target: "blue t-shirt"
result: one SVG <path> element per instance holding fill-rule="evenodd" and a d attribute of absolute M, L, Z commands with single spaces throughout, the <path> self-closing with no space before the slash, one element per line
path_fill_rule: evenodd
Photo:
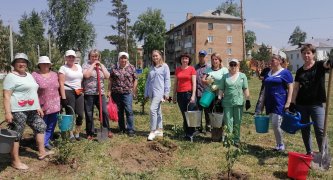
<path fill-rule="evenodd" d="M 293 79 L 292 75 L 289 70 L 284 69 L 282 68 L 277 72 L 271 75 L 271 71 L 264 77 L 265 97 L 266 114 L 274 113 L 276 114 L 283 115 L 282 114 L 284 110 L 284 106 L 287 100 L 288 93 L 287 89 L 289 84 L 293 83 Z"/>

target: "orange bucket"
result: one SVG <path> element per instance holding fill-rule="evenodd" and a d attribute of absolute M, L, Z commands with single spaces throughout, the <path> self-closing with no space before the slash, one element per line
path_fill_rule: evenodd
<path fill-rule="evenodd" d="M 314 159 L 310 156 L 306 155 L 295 152 L 288 152 L 288 177 L 299 180 L 306 180 L 312 159 Z"/>

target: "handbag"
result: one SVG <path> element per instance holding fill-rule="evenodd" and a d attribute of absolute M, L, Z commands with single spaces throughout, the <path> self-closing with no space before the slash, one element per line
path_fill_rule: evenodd
<path fill-rule="evenodd" d="M 78 96 L 84 93 L 84 89 L 83 88 L 75 89 L 72 87 L 66 84 L 63 85 L 67 87 L 68 87 L 74 91 L 74 93 Z"/>
<path fill-rule="evenodd" d="M 118 110 L 117 105 L 110 96 L 109 98 L 109 102 L 108 100 L 107 108 L 110 120 L 115 121 L 113 122 L 118 122 Z"/>

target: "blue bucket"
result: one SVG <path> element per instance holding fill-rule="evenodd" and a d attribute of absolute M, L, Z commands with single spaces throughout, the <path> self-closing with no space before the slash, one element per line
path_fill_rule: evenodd
<path fill-rule="evenodd" d="M 199 102 L 201 106 L 205 108 L 209 107 L 211 103 L 212 103 L 215 98 L 216 94 L 215 96 L 215 93 L 208 90 L 206 90 L 202 95 L 202 96 Z"/>
<path fill-rule="evenodd" d="M 58 117 L 58 125 L 61 132 L 70 131 L 73 129 L 73 115 L 69 115 L 59 114 Z"/>
<path fill-rule="evenodd" d="M 255 122 L 256 132 L 259 133 L 267 133 L 269 128 L 269 117 L 267 116 L 255 116 Z"/>
<path fill-rule="evenodd" d="M 64 132 L 73 130 L 74 122 L 74 115 L 58 114 L 58 125 L 61 132 Z M 69 108 L 72 112 L 72 114 L 75 114 L 75 112 L 71 106 L 67 106 L 67 108 Z"/>

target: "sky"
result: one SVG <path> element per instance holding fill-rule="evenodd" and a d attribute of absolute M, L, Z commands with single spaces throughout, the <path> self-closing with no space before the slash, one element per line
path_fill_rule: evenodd
<path fill-rule="evenodd" d="M 302 31 L 306 32 L 308 38 L 333 38 L 333 13 L 332 9 L 333 5 L 333 0 L 322 0 L 318 1 L 308 0 L 243 0 L 243 9 L 245 21 L 245 30 L 250 30 L 255 32 L 258 44 L 262 43 L 280 48 L 285 48 L 289 46 L 288 42 L 289 38 L 297 25 Z M 133 25 L 139 15 L 145 12 L 148 8 L 157 9 L 161 9 L 166 25 L 168 31 L 171 23 L 177 25 L 185 21 L 187 13 L 193 13 L 194 17 L 208 10 L 214 10 L 222 3 L 226 0 L 124 0 L 124 3 L 127 4 L 131 22 L 128 24 Z M 29 14 L 34 9 L 38 12 L 48 9 L 47 0 L 2 0 L 0 6 L 0 20 L 1 18 L 6 26 L 10 23 L 13 27 L 13 31 L 19 32 L 18 21 L 25 12 Z M 110 0 L 103 0 L 94 5 L 92 14 L 88 18 L 94 26 L 97 35 L 94 47 L 101 50 L 106 49 L 115 49 L 103 37 L 117 33 L 111 30 L 110 24 L 115 24 L 115 18 L 107 15 L 113 8 Z M 239 0 L 233 1 L 239 4 Z"/>

